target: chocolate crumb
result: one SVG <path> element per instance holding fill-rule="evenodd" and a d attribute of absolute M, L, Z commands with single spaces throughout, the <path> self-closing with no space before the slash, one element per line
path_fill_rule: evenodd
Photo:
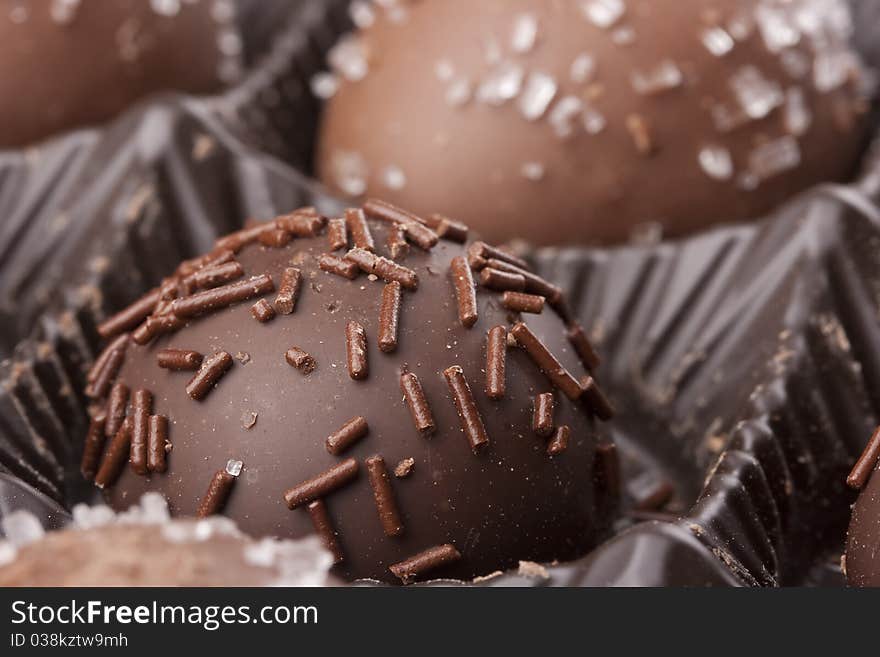
<path fill-rule="evenodd" d="M 395 477 L 400 478 L 407 478 L 412 472 L 414 467 L 415 461 L 413 458 L 405 458 L 396 465 L 394 472 Z"/>
<path fill-rule="evenodd" d="M 242 424 L 243 428 L 248 430 L 255 426 L 257 422 L 258 414 L 252 411 L 245 411 L 242 416 Z"/>
<path fill-rule="evenodd" d="M 521 576 L 534 579 L 549 579 L 550 577 L 549 573 L 545 567 L 535 562 L 529 561 L 519 561 L 518 570 L 518 574 Z"/>

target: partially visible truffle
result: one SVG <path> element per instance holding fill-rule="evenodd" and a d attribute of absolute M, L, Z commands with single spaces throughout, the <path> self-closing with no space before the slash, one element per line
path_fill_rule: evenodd
<path fill-rule="evenodd" d="M 0 149 L 28 144 L 63 130 L 107 120 L 143 96 L 166 89 L 206 94 L 239 77 L 241 41 L 235 19 L 235 3 L 231 0 L 103 0 L 99 2 L 80 0 L 0 0 L 0 99 Z"/>
<path fill-rule="evenodd" d="M 342 39 L 328 55 L 329 72 L 315 77 L 314 90 L 327 100 L 319 136 L 316 165 L 320 178 L 335 190 L 349 196 L 380 195 L 416 211 L 450 213 L 493 242 L 525 237 L 537 244 L 622 241 L 636 233 L 684 234 L 719 222 L 756 218 L 814 183 L 841 180 L 852 174 L 864 143 L 869 79 L 849 43 L 853 26 L 846 0 L 668 0 L 495 1 L 427 0 L 420 2 L 391 1 L 354 17 L 362 29 Z"/>
<path fill-rule="evenodd" d="M 107 507 L 91 508 L 81 505 L 74 509 L 75 524 L 73 528 L 43 534 L 35 517 L 21 511 L 6 517 L 4 524 L 8 541 L 0 544 L 0 587 L 26 586 L 121 587 L 146 586 L 316 586 L 328 583 L 327 571 L 333 560 L 315 538 L 298 541 L 255 540 L 239 532 L 231 520 L 220 517 L 198 520 L 189 519 L 171 520 L 161 496 L 146 495 L 139 505 L 117 516 Z"/>
<path fill-rule="evenodd" d="M 613 461 L 600 446 L 596 418 L 609 420 L 612 408 L 591 375 L 598 362 L 585 333 L 570 317 L 560 288 L 536 275 L 517 255 L 478 241 L 466 246 L 467 228 L 449 219 L 433 221 L 376 200 L 346 211 L 341 224 L 308 207 L 219 239 L 213 252 L 183 264 L 156 289 L 98 327 L 109 343 L 91 371 L 88 391 L 98 410 L 119 383 L 131 391 L 127 417 L 108 430 L 104 410 L 96 412 L 86 442 L 82 471 L 100 487 L 113 507 L 123 508 L 148 490 L 162 493 L 175 515 L 229 515 L 250 535 L 295 538 L 318 532 L 338 563 L 336 572 L 347 579 L 369 578 L 398 583 L 438 577 L 471 578 L 528 561 L 568 560 L 584 554 L 605 536 L 616 513 Z M 196 352 L 191 371 L 164 368 L 169 350 Z M 507 291 L 526 297 L 529 314 L 504 304 Z M 541 430 L 532 429 L 537 403 Z M 246 363 L 231 354 L 247 352 Z"/>
<path fill-rule="evenodd" d="M 877 467 L 880 460 L 880 427 L 872 436 L 849 476 L 847 482 L 850 487 L 861 491 L 852 511 L 852 515 L 848 531 L 845 557 L 842 563 L 849 585 L 860 587 L 880 587 L 880 554 L 877 549 L 880 544 L 880 477 L 877 473 Z"/>

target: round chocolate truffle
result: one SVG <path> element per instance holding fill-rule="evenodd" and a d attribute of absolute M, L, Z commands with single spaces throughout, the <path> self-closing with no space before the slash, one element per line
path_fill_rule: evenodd
<path fill-rule="evenodd" d="M 74 524 L 72 528 L 43 534 L 37 518 L 21 510 L 3 519 L 4 530 L 14 526 L 12 538 L 6 543 L 0 542 L 0 586 L 72 586 L 77 587 L 100 586 L 316 586 L 328 583 L 327 571 L 333 560 L 316 539 L 299 541 L 255 540 L 240 533 L 229 518 L 184 519 L 170 520 L 164 502 L 156 494 L 143 497 L 141 504 L 117 516 L 108 508 L 79 506 L 74 509 Z"/>
<path fill-rule="evenodd" d="M 540 244 L 620 241 L 646 232 L 679 235 L 719 222 L 756 218 L 799 191 L 819 182 L 844 179 L 852 173 L 864 142 L 868 79 L 849 43 L 851 19 L 846 1 L 776 0 L 656 0 L 507 1 L 426 0 L 355 15 L 362 29 L 340 41 L 327 58 L 332 72 L 314 78 L 315 92 L 327 98 L 315 160 L 319 177 L 334 190 L 352 197 L 380 194 L 417 212 L 438 211 L 466 222 L 487 240 L 500 241 L 519 236 Z"/>
<path fill-rule="evenodd" d="M 95 3 L 78 0 L 47 0 L 40 2 L 0 0 L 0 98 L 0 148 L 24 145 L 66 129 L 104 121 L 147 94 L 163 90 L 178 90 L 207 94 L 236 78 L 240 70 L 240 40 L 235 20 L 235 8 L 232 0 L 104 0 Z"/>
<path fill-rule="evenodd" d="M 851 487 L 862 490 L 853 508 L 850 524 L 848 529 L 844 568 L 848 583 L 852 586 L 867 587 L 880 587 L 880 555 L 877 551 L 877 547 L 880 543 L 880 478 L 877 474 L 877 466 L 880 459 L 880 428 L 872 437 L 849 477 L 847 482 Z"/>
<path fill-rule="evenodd" d="M 528 561 L 566 560 L 585 553 L 602 537 L 615 510 L 613 448 L 598 441 L 593 415 L 607 420 L 613 411 L 590 373 L 598 361 L 579 325 L 568 320 L 560 289 L 531 273 L 520 258 L 479 241 L 464 247 L 467 227 L 448 221 L 433 224 L 377 200 L 328 221 L 308 208 L 220 239 L 210 255 L 182 265 L 162 286 L 99 327 L 106 337 L 135 326 L 152 309 L 152 314 L 127 337 L 115 338 L 93 368 L 88 394 L 105 404 L 96 414 L 86 445 L 83 471 L 104 489 L 113 507 L 127 506 L 148 490 L 162 493 L 175 515 L 225 513 L 253 536 L 299 537 L 317 532 L 337 558 L 341 576 L 398 582 L 427 577 L 471 578 Z"/>

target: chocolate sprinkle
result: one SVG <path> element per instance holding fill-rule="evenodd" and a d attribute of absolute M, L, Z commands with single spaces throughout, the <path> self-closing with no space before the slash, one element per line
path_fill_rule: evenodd
<path fill-rule="evenodd" d="M 502 298 L 502 305 L 507 309 L 514 312 L 539 314 L 543 311 L 545 300 L 543 296 L 534 295 L 518 292 L 508 291 L 503 293 Z"/>
<path fill-rule="evenodd" d="M 406 257 L 410 251 L 410 246 L 406 239 L 406 232 L 404 228 L 398 224 L 394 224 L 389 227 L 386 240 L 386 244 L 392 259 L 398 259 Z"/>
<path fill-rule="evenodd" d="M 582 392 L 580 384 L 556 358 L 536 335 L 522 322 L 518 322 L 512 327 L 510 332 L 554 386 L 558 387 L 570 400 L 576 400 L 581 396 Z"/>
<path fill-rule="evenodd" d="M 276 317 L 276 313 L 273 307 L 264 299 L 259 299 L 251 308 L 251 314 L 261 323 L 267 323 Z"/>
<path fill-rule="evenodd" d="M 570 435 L 570 428 L 566 425 L 562 425 L 556 429 L 555 433 L 547 446 L 547 453 L 552 456 L 557 455 L 565 451 L 568 446 Z"/>
<path fill-rule="evenodd" d="M 149 430 L 149 418 L 152 411 L 153 397 L 150 391 L 143 389 L 137 389 L 132 396 L 132 430 L 130 446 L 130 462 L 132 470 L 137 474 L 144 475 L 148 474 L 147 455 L 147 446 Z"/>
<path fill-rule="evenodd" d="M 489 259 L 493 259 L 505 262 L 526 271 L 531 270 L 527 262 L 501 249 L 492 246 L 482 241 L 476 241 L 468 247 L 468 258 L 471 265 L 476 269 L 481 269 L 487 265 Z"/>
<path fill-rule="evenodd" d="M 338 456 L 367 435 L 368 431 L 368 424 L 366 420 L 363 416 L 357 416 L 348 421 L 342 427 L 326 438 L 326 447 L 328 452 L 334 455 Z"/>
<path fill-rule="evenodd" d="M 230 354 L 224 351 L 219 351 L 205 359 L 201 367 L 187 385 L 186 390 L 187 394 L 194 400 L 200 400 L 205 397 L 232 365 L 232 358 Z"/>
<path fill-rule="evenodd" d="M 302 275 L 300 269 L 289 267 L 283 270 L 277 295 L 274 303 L 275 309 L 278 313 L 286 315 L 290 314 L 294 311 L 301 287 Z"/>
<path fill-rule="evenodd" d="M 259 242 L 264 246 L 271 248 L 282 248 L 288 244 L 289 244 L 293 237 L 291 233 L 281 228 L 271 228 L 262 232 L 259 237 Z"/>
<path fill-rule="evenodd" d="M 199 270 L 184 278 L 182 282 L 185 288 L 192 290 L 190 291 L 212 289 L 240 278 L 244 275 L 244 270 L 241 264 L 237 261 L 233 261 Z"/>
<path fill-rule="evenodd" d="M 328 247 L 330 251 L 335 251 L 348 248 L 348 234 L 346 222 L 345 218 L 336 218 L 329 220 L 327 233 L 328 241 Z"/>
<path fill-rule="evenodd" d="M 299 370 L 302 374 L 306 375 L 312 372 L 316 367 L 316 362 L 313 357 L 303 350 L 295 346 L 288 349 L 285 353 L 285 359 L 291 366 Z"/>
<path fill-rule="evenodd" d="M 595 371 L 598 367 L 600 363 L 599 357 L 593 348 L 582 326 L 578 324 L 574 324 L 567 329 L 566 334 L 567 338 L 574 348 L 582 363 L 587 370 L 591 372 Z"/>
<path fill-rule="evenodd" d="M 491 400 L 500 400 L 504 397 L 506 388 L 505 374 L 506 366 L 507 332 L 505 326 L 496 326 L 488 330 L 487 337 L 486 360 L 486 382 L 485 391 Z"/>
<path fill-rule="evenodd" d="M 656 146 L 651 129 L 646 119 L 642 116 L 638 114 L 631 114 L 626 117 L 626 127 L 638 152 L 643 155 L 652 155 L 656 150 Z"/>
<path fill-rule="evenodd" d="M 416 427 L 421 434 L 426 435 L 434 431 L 436 427 L 431 411 L 424 394 L 422 387 L 418 378 L 415 374 L 408 372 L 403 372 L 400 378 L 400 386 Z"/>
<path fill-rule="evenodd" d="M 621 478 L 619 457 L 615 443 L 609 442 L 600 442 L 596 447 L 594 474 L 596 490 L 603 492 L 613 499 L 619 498 L 621 489 Z"/>
<path fill-rule="evenodd" d="M 355 380 L 363 380 L 367 377 L 369 372 L 367 356 L 367 342 L 366 333 L 362 325 L 354 321 L 349 321 L 346 326 L 345 336 L 346 340 L 347 364 L 350 377 Z"/>
<path fill-rule="evenodd" d="M 580 385 L 582 389 L 582 399 L 599 420 L 606 421 L 612 419 L 615 413 L 614 409 L 594 378 L 590 376 L 586 376 L 581 379 Z"/>
<path fill-rule="evenodd" d="M 284 501 L 291 510 L 315 500 L 324 497 L 354 480 L 358 473 L 359 466 L 355 459 L 349 458 L 310 479 L 287 490 L 284 494 Z"/>
<path fill-rule="evenodd" d="M 398 332 L 401 301 L 401 283 L 394 280 L 383 287 L 379 317 L 378 342 L 381 352 L 390 353 L 396 350 L 398 343 Z"/>
<path fill-rule="evenodd" d="M 146 345 L 156 337 L 179 330 L 185 325 L 185 321 L 173 315 L 164 315 L 160 316 L 152 317 L 147 318 L 145 322 L 132 333 L 132 338 L 135 343 L 139 345 Z"/>
<path fill-rule="evenodd" d="M 193 371 L 198 369 L 204 359 L 201 353 L 191 350 L 166 348 L 159 351 L 157 355 L 157 363 L 160 368 L 178 371 Z"/>
<path fill-rule="evenodd" d="M 453 544 L 445 544 L 430 548 L 391 566 L 390 571 L 406 585 L 418 577 L 432 570 L 457 561 L 461 559 L 461 555 Z"/>
<path fill-rule="evenodd" d="M 224 470 L 218 470 L 213 476 L 196 512 L 196 517 L 203 518 L 220 513 L 226 504 L 236 481 L 237 477 L 229 471 L 236 462 L 230 461 Z"/>
<path fill-rule="evenodd" d="M 302 208 L 288 215 L 283 216 L 276 219 L 276 224 L 281 228 L 289 232 L 296 237 L 316 237 L 327 222 L 326 218 L 321 215 L 313 208 Z"/>
<path fill-rule="evenodd" d="M 275 286 L 271 277 L 267 273 L 252 277 L 246 281 L 242 281 L 207 290 L 173 301 L 171 307 L 172 312 L 179 318 L 190 318 L 206 314 L 255 297 L 267 294 L 275 290 Z"/>
<path fill-rule="evenodd" d="M 498 291 L 511 291 L 524 292 L 526 285 L 526 280 L 521 274 L 508 272 L 489 267 L 480 270 L 480 282 L 483 287 Z"/>
<path fill-rule="evenodd" d="M 451 261 L 450 272 L 457 301 L 459 318 L 462 325 L 466 328 L 470 328 L 476 323 L 478 316 L 475 285 L 471 269 L 463 256 L 457 256 Z"/>
<path fill-rule="evenodd" d="M 102 350 L 88 371 L 87 376 L 87 383 L 92 384 L 98 377 L 105 366 L 108 359 L 114 351 L 127 349 L 129 338 L 129 334 L 125 333 L 118 336 L 106 347 Z"/>
<path fill-rule="evenodd" d="M 399 224 L 403 227 L 409 240 L 424 250 L 429 250 L 435 246 L 439 240 L 438 235 L 426 225 L 425 221 L 412 214 L 383 201 L 368 199 L 363 207 L 363 211 L 372 218 Z"/>
<path fill-rule="evenodd" d="M 486 262 L 486 268 L 492 269 L 522 276 L 525 282 L 525 291 L 532 294 L 543 296 L 552 304 L 556 304 L 562 300 L 563 296 L 563 292 L 560 288 L 528 270 L 524 269 L 505 261 L 493 258 L 489 258 Z"/>
<path fill-rule="evenodd" d="M 371 233 L 363 210 L 355 208 L 345 209 L 345 220 L 347 228 L 351 235 L 354 246 L 369 252 L 375 252 L 375 243 Z"/>
<path fill-rule="evenodd" d="M 111 352 L 104 363 L 94 382 L 86 387 L 85 394 L 92 399 L 99 399 L 106 396 L 115 380 L 124 361 L 125 355 L 125 348 L 118 348 Z"/>
<path fill-rule="evenodd" d="M 861 490 L 867 482 L 880 457 L 880 426 L 874 432 L 859 458 L 852 469 L 846 480 L 848 486 L 853 489 L 857 490 Z"/>
<path fill-rule="evenodd" d="M 215 241 L 215 250 L 228 250 L 237 253 L 246 246 L 257 241 L 263 232 L 274 229 L 276 226 L 275 222 L 269 222 L 267 223 L 257 223 L 256 225 L 250 226 L 220 238 Z"/>
<path fill-rule="evenodd" d="M 468 439 L 472 449 L 475 453 L 488 446 L 489 440 L 483 421 L 468 383 L 461 367 L 456 365 L 445 369 L 443 373 L 458 412 L 461 428 Z"/>
<path fill-rule="evenodd" d="M 111 337 L 134 328 L 153 312 L 160 299 L 160 290 L 157 288 L 152 290 L 142 297 L 118 313 L 101 323 L 97 328 L 98 334 L 104 339 Z"/>
<path fill-rule="evenodd" d="M 323 271 L 337 275 L 347 279 L 352 280 L 357 277 L 359 269 L 358 265 L 353 262 L 338 257 L 330 254 L 322 254 L 318 260 L 319 267 Z"/>
<path fill-rule="evenodd" d="M 535 397 L 533 410 L 532 427 L 534 433 L 541 438 L 548 438 L 553 432 L 555 426 L 554 417 L 555 401 L 552 393 L 549 392 L 540 394 Z"/>
<path fill-rule="evenodd" d="M 345 259 L 356 264 L 362 270 L 366 273 L 375 275 L 388 282 L 399 282 L 405 289 L 414 290 L 418 288 L 418 277 L 415 271 L 386 258 L 378 256 L 368 251 L 355 247 L 346 254 Z"/>
<path fill-rule="evenodd" d="M 380 521 L 386 536 L 393 537 L 401 535 L 404 529 L 384 459 L 379 455 L 374 455 L 367 458 L 365 462 L 369 480 L 373 493 Z"/>
<path fill-rule="evenodd" d="M 100 466 L 95 476 L 95 483 L 97 487 L 102 489 L 115 483 L 122 471 L 125 464 L 129 457 L 132 427 L 131 426 L 131 418 L 126 418 L 122 426 L 110 442 L 105 452 Z"/>
<path fill-rule="evenodd" d="M 308 504 L 307 509 L 316 532 L 320 538 L 326 550 L 332 554 L 334 564 L 341 563 L 344 559 L 344 555 L 339 544 L 327 507 L 323 500 L 317 499 Z"/>
<path fill-rule="evenodd" d="M 91 419 L 88 429 L 84 444 L 83 453 L 80 466 L 80 470 L 84 478 L 89 481 L 93 480 L 96 474 L 102 451 L 106 440 L 105 431 L 105 426 L 106 416 L 103 414 L 99 414 Z"/>
<path fill-rule="evenodd" d="M 128 386 L 121 382 L 116 382 L 112 388 L 108 399 L 105 429 L 105 436 L 110 439 L 116 434 L 125 419 L 129 395 L 129 390 Z"/>
<path fill-rule="evenodd" d="M 168 417 L 161 415 L 151 415 L 149 419 L 149 428 L 147 446 L 147 464 L 149 472 L 158 473 L 164 473 L 167 468 L 166 458 L 169 430 L 169 426 Z"/>
<path fill-rule="evenodd" d="M 185 261 L 178 266 L 175 272 L 176 277 L 186 278 L 200 269 L 214 267 L 229 262 L 235 258 L 235 253 L 230 249 L 215 249 L 210 252 L 201 256 Z"/>
<path fill-rule="evenodd" d="M 466 243 L 469 233 L 469 227 L 465 224 L 456 220 L 437 214 L 429 216 L 428 225 L 437 233 L 440 238 L 460 243 Z"/>

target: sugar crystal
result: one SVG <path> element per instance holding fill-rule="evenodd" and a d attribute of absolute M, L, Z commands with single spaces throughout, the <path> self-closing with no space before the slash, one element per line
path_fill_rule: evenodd
<path fill-rule="evenodd" d="M 557 92 L 557 83 L 552 76 L 539 72 L 531 72 L 519 99 L 519 107 L 522 114 L 528 121 L 536 121 L 544 115 Z"/>
<path fill-rule="evenodd" d="M 733 162 L 730 152 L 726 148 L 716 145 L 709 145 L 700 149 L 699 156 L 699 163 L 703 171 L 711 178 L 717 180 L 729 180 L 733 175 Z"/>
<path fill-rule="evenodd" d="M 0 526 L 6 539 L 14 546 L 20 548 L 36 541 L 42 538 L 45 532 L 43 526 L 35 515 L 29 511 L 23 510 L 17 510 L 9 513 L 0 520 Z"/>
<path fill-rule="evenodd" d="M 611 27 L 621 19 L 626 10 L 623 0 L 580 0 L 579 3 L 581 10 L 586 18 L 593 24 L 602 29 L 607 29 Z"/>

